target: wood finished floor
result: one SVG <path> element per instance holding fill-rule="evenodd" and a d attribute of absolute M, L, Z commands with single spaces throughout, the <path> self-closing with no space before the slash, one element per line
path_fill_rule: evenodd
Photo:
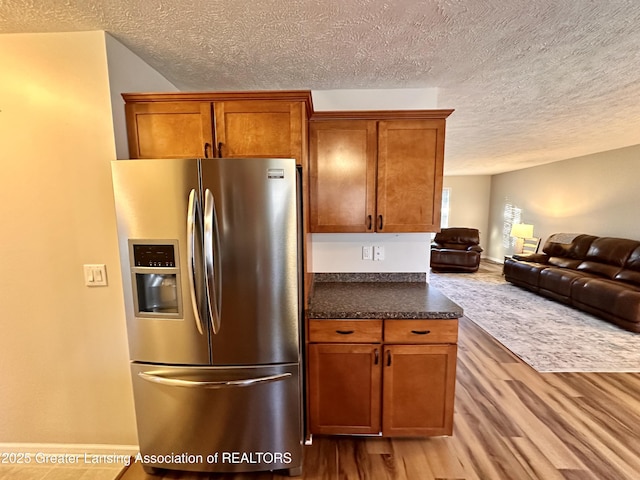
<path fill-rule="evenodd" d="M 333 480 L 357 479 L 430 480 L 640 480 L 640 373 L 538 373 L 521 361 L 468 319 L 462 318 L 460 324 L 455 411 L 453 436 L 423 439 L 402 439 L 314 437 L 312 445 L 305 448 L 304 479 Z M 146 475 L 139 464 L 133 464 L 119 480 L 181 479 L 271 480 L 291 478 L 273 473 L 230 475 L 168 472 L 162 477 Z"/>

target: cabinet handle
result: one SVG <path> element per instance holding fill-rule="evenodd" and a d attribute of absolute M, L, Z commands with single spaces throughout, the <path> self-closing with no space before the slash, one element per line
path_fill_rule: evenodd
<path fill-rule="evenodd" d="M 207 142 L 204 145 L 204 156 L 205 158 L 209 158 L 209 149 L 211 148 L 211 144 Z"/>
<path fill-rule="evenodd" d="M 367 230 L 371 230 L 372 228 L 372 215 L 368 215 L 367 218 Z"/>
<path fill-rule="evenodd" d="M 418 335 L 425 335 L 430 333 L 430 330 L 425 330 L 419 331 L 415 330 L 411 330 L 411 333 Z"/>
<path fill-rule="evenodd" d="M 387 357 L 387 366 L 391 366 L 391 354 L 390 350 L 388 350 L 386 351 Z"/>
<path fill-rule="evenodd" d="M 384 216 L 380 215 L 378 217 L 379 222 L 379 226 L 378 230 L 381 231 L 383 228 L 383 217 Z"/>
<path fill-rule="evenodd" d="M 336 333 L 343 335 L 349 335 L 354 333 L 354 331 L 352 330 L 336 330 Z"/>
<path fill-rule="evenodd" d="M 222 158 L 222 152 L 223 144 L 224 143 L 220 142 L 218 144 L 218 158 Z"/>
<path fill-rule="evenodd" d="M 377 347 L 374 351 L 374 365 L 378 365 L 379 361 L 379 352 Z"/>

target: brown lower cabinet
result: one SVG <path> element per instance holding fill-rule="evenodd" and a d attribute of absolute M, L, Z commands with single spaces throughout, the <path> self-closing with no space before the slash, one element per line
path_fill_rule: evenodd
<path fill-rule="evenodd" d="M 365 344 L 327 344 L 322 343 L 309 345 L 309 364 L 310 372 L 309 379 L 311 432 L 318 434 L 377 434 L 381 427 L 381 398 L 380 394 L 381 380 L 381 346 Z"/>
<path fill-rule="evenodd" d="M 308 367 L 309 425 L 311 434 L 367 434 L 389 436 L 432 436 L 452 434 L 457 350 L 457 320 L 309 320 Z"/>

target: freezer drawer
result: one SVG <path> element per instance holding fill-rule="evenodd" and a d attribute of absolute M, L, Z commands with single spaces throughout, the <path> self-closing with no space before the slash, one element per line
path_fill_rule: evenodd
<path fill-rule="evenodd" d="M 212 472 L 239 472 L 286 469 L 298 474 L 302 466 L 302 423 L 300 373 L 298 364 L 239 368 L 199 367 L 178 367 L 133 363 L 132 373 L 141 460 L 146 467 Z"/>

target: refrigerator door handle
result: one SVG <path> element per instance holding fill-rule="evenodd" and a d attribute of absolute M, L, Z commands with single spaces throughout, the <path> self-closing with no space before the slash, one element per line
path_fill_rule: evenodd
<path fill-rule="evenodd" d="M 188 200 L 187 223 L 187 251 L 188 263 L 187 267 L 189 280 L 190 294 L 194 315 L 196 326 L 200 334 L 204 334 L 196 291 L 195 262 L 195 257 L 194 253 L 195 247 L 195 228 L 198 212 L 196 193 L 196 189 L 191 189 Z"/>
<path fill-rule="evenodd" d="M 289 372 L 280 374 L 251 378 L 234 380 L 220 381 L 197 381 L 166 377 L 159 373 L 149 372 L 139 372 L 138 376 L 147 381 L 167 386 L 214 389 L 240 387 L 250 386 L 260 384 L 278 381 L 293 376 Z"/>
<path fill-rule="evenodd" d="M 221 274 L 221 261 L 219 232 L 216 212 L 215 201 L 212 192 L 206 188 L 205 193 L 204 220 L 204 242 L 205 274 L 207 290 L 207 298 L 209 309 L 211 313 L 211 326 L 213 334 L 217 334 L 221 325 L 221 304 L 222 296 L 221 287 L 222 283 Z"/>

